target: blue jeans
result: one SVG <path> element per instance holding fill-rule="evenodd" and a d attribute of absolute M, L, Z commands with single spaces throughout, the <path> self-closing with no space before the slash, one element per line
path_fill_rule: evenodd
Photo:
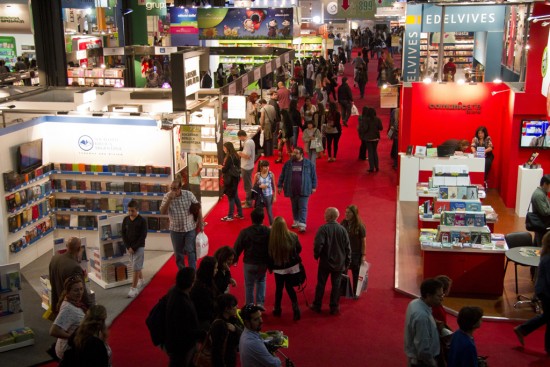
<path fill-rule="evenodd" d="M 316 165 L 317 151 L 314 149 L 309 149 L 308 152 L 308 157 L 311 162 L 314 166 Z"/>
<path fill-rule="evenodd" d="M 293 220 L 298 222 L 301 227 L 306 227 L 307 215 L 308 204 L 309 196 L 292 196 L 290 197 L 292 208 Z"/>
<path fill-rule="evenodd" d="M 171 231 L 170 236 L 175 256 L 176 264 L 179 270 L 185 267 L 184 259 L 184 255 L 188 255 L 188 266 L 192 268 L 196 268 L 196 253 L 195 246 L 196 232 L 194 228 L 193 230 L 186 232 L 177 232 Z"/>
<path fill-rule="evenodd" d="M 252 303 L 264 305 L 265 301 L 266 283 L 266 277 L 267 265 L 262 265 L 250 264 L 244 263 L 245 296 L 246 300 L 246 304 Z M 256 297 L 254 300 L 254 289 L 256 286 Z"/>
<path fill-rule="evenodd" d="M 269 223 L 271 226 L 273 222 L 273 214 L 272 210 L 273 202 L 273 196 L 271 195 L 269 196 L 264 196 L 264 201 L 267 212 Z"/>
<path fill-rule="evenodd" d="M 234 212 L 234 206 L 238 207 L 237 208 L 237 214 L 242 217 L 243 215 L 242 208 L 240 200 L 238 196 L 238 191 L 237 191 L 234 196 L 230 197 L 228 195 L 229 205 L 229 210 L 228 217 L 233 218 Z"/>
<path fill-rule="evenodd" d="M 242 169 L 242 176 L 244 188 L 246 194 L 246 198 L 245 198 L 247 206 L 252 206 L 251 190 L 252 188 L 252 178 L 253 168 L 249 170 Z"/>

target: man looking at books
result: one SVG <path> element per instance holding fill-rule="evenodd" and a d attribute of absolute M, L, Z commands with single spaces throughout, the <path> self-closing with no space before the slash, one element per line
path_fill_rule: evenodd
<path fill-rule="evenodd" d="M 138 202 L 132 199 L 128 204 L 128 215 L 123 219 L 122 226 L 122 236 L 123 242 L 130 256 L 133 272 L 133 278 L 132 285 L 128 294 L 128 298 L 133 298 L 137 295 L 144 284 L 142 271 L 144 260 L 144 252 L 145 240 L 147 236 L 147 221 L 138 213 Z"/>
<path fill-rule="evenodd" d="M 550 175 L 544 175 L 540 181 L 540 186 L 536 188 L 531 197 L 531 202 L 532 212 L 536 214 L 546 226 L 546 228 L 550 227 L 550 203 L 548 199 L 548 193 L 550 190 Z M 548 230 L 543 230 L 545 231 L 535 232 L 535 243 L 537 246 L 541 246 L 542 238 L 547 231 Z"/>
<path fill-rule="evenodd" d="M 196 221 L 190 210 L 192 204 L 200 204 L 194 195 L 190 191 L 182 190 L 182 184 L 180 180 L 175 180 L 171 183 L 170 192 L 165 195 L 160 206 L 160 212 L 165 215 L 168 214 L 170 222 L 169 229 L 177 266 L 179 270 L 185 267 L 184 258 L 187 254 L 189 267 L 196 268 L 196 258 L 195 245 L 196 231 L 202 231 L 203 224 L 202 217 L 202 211 L 199 209 Z"/>
<path fill-rule="evenodd" d="M 58 311 L 58 303 L 64 288 L 64 283 L 66 279 L 74 275 L 77 275 L 84 279 L 86 278 L 86 274 L 79 264 L 80 256 L 82 250 L 81 245 L 81 240 L 76 237 L 70 237 L 66 245 L 67 251 L 63 253 L 54 255 L 51 260 L 49 266 L 49 277 L 52 290 L 51 293 L 50 306 L 55 315 Z M 85 287 L 82 301 L 85 305 L 89 306 L 88 294 Z"/>

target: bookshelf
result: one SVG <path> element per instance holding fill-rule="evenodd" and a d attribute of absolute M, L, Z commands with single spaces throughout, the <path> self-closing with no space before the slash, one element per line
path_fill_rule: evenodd
<path fill-rule="evenodd" d="M 115 87 L 113 86 L 124 87 L 124 68 L 116 69 L 92 68 L 86 68 L 76 67 L 67 69 L 68 81 L 68 85 L 72 85 L 72 83 L 76 81 L 81 86 L 94 84 L 96 86 Z"/>
<path fill-rule="evenodd" d="M 449 57 L 454 57 L 454 62 L 459 67 L 464 68 L 473 64 L 474 36 L 474 32 L 454 32 L 454 42 L 444 42 L 444 58 L 446 63 Z M 420 49 L 420 56 L 421 64 L 424 65 L 429 51 L 429 53 L 437 67 L 439 47 L 439 43 L 428 43 L 429 37 L 421 38 Z"/>
<path fill-rule="evenodd" d="M 24 310 L 22 302 L 21 289 L 22 283 L 19 263 L 0 265 L 0 352 L 3 352 L 34 344 L 34 334 L 31 329 L 24 326 Z"/>
<path fill-rule="evenodd" d="M 110 216 L 104 215 L 97 216 L 98 234 L 98 248 L 89 248 L 90 254 L 90 269 L 89 278 L 102 287 L 102 288 L 107 289 L 129 284 L 132 282 L 133 270 L 121 236 L 122 222 L 125 215 Z"/>

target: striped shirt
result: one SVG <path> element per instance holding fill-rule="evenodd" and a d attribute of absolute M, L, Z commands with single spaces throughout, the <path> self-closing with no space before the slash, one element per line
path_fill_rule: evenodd
<path fill-rule="evenodd" d="M 258 181 L 260 185 L 267 185 L 267 187 L 262 189 L 262 192 L 264 196 L 272 196 L 274 188 L 273 187 L 273 173 L 269 172 L 267 176 L 267 177 L 264 178 L 259 172 L 258 175 Z"/>
<path fill-rule="evenodd" d="M 175 232 L 188 232 L 195 229 L 196 223 L 189 209 L 192 203 L 199 203 L 194 195 L 194 194 L 186 190 L 182 190 L 181 195 L 174 198 L 170 203 L 168 210 L 168 214 L 170 221 L 169 230 Z M 169 192 L 164 196 L 161 207 L 169 200 L 168 198 Z"/>

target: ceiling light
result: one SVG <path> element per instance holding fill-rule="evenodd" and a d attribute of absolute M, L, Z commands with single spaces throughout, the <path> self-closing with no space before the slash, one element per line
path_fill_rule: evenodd
<path fill-rule="evenodd" d="M 432 81 L 432 79 L 428 77 L 423 79 L 423 83 L 428 84 L 430 84 Z"/>

